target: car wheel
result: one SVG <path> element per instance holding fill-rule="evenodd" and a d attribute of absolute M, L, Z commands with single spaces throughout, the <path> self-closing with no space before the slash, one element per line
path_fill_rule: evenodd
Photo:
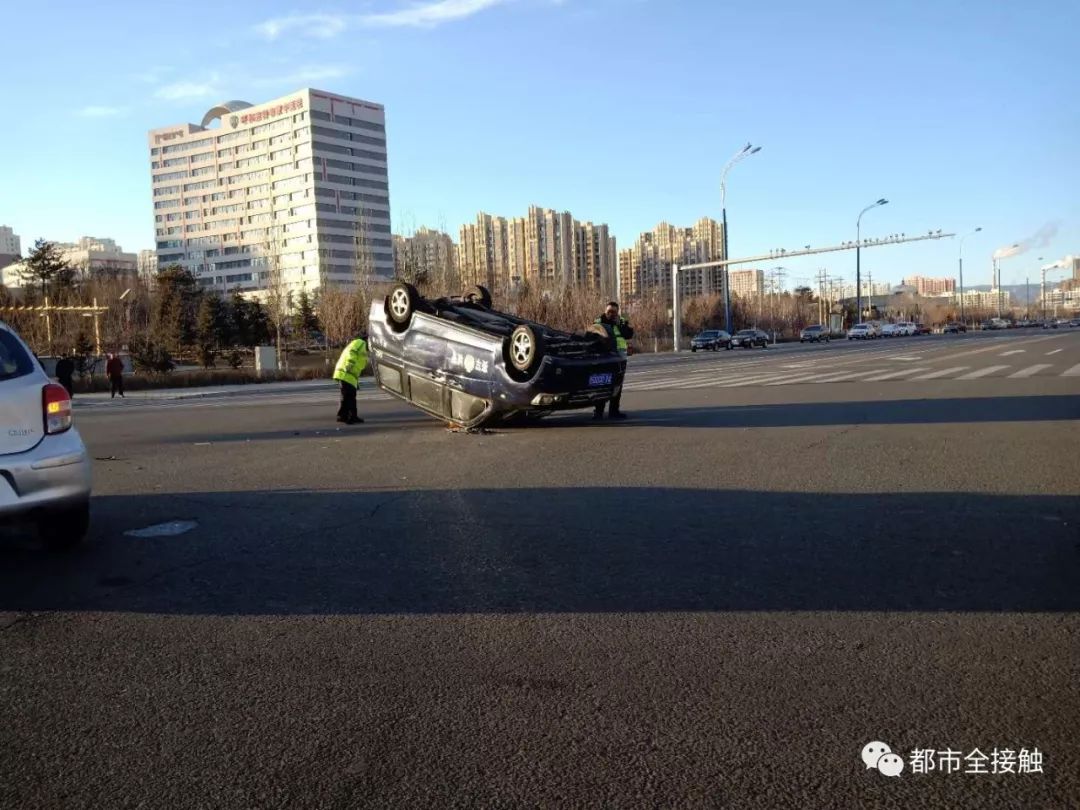
<path fill-rule="evenodd" d="M 89 502 L 49 512 L 38 519 L 37 526 L 38 536 L 48 548 L 57 550 L 73 548 L 82 542 L 86 535 L 89 527 Z"/>
<path fill-rule="evenodd" d="M 399 332 L 403 331 L 408 327 L 420 297 L 419 293 L 413 285 L 405 282 L 396 283 L 387 297 L 385 304 L 386 313 L 394 330 Z"/>
<path fill-rule="evenodd" d="M 465 301 L 476 304 L 486 309 L 490 309 L 492 305 L 492 297 L 488 289 L 481 285 L 476 285 L 466 290 L 463 296 Z"/>
<path fill-rule="evenodd" d="M 696 353 L 697 349 L 697 348 L 692 346 L 691 349 L 692 353 Z"/>
<path fill-rule="evenodd" d="M 530 375 L 536 369 L 543 354 L 543 348 L 538 334 L 529 326 L 523 324 L 515 328 L 508 340 L 508 348 L 509 360 L 513 369 L 525 375 Z"/>

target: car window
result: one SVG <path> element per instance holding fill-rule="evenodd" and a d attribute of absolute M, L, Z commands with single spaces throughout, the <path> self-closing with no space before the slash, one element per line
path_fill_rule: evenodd
<path fill-rule="evenodd" d="M 30 374 L 34 368 L 34 363 L 32 358 L 13 334 L 5 330 L 0 329 L 0 381 L 12 379 Z"/>

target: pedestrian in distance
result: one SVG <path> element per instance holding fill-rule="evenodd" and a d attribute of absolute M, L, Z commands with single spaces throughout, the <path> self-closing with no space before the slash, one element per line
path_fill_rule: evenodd
<path fill-rule="evenodd" d="M 367 365 L 367 345 L 365 336 L 361 334 L 349 343 L 341 354 L 335 368 L 333 379 L 339 382 L 340 390 L 340 404 L 336 421 L 351 425 L 365 421 L 358 416 L 356 400 L 359 378 Z"/>
<path fill-rule="evenodd" d="M 633 337 L 634 331 L 626 319 L 619 315 L 619 303 L 612 301 L 607 304 L 603 314 L 596 319 L 595 323 L 604 327 L 620 355 L 625 359 L 628 355 L 628 339 Z M 626 414 L 620 410 L 621 398 L 621 390 L 608 401 L 608 418 L 621 420 L 627 418 Z M 603 418 L 604 403 L 602 402 L 595 407 L 594 419 L 598 420 Z"/>
<path fill-rule="evenodd" d="M 75 365 L 73 361 L 67 354 L 63 354 L 58 361 L 56 365 L 55 372 L 58 382 L 67 390 L 69 396 L 73 397 L 73 376 L 75 372 Z"/>
<path fill-rule="evenodd" d="M 108 361 L 106 365 L 106 373 L 110 382 L 111 388 L 111 400 L 119 393 L 120 397 L 124 399 L 123 380 L 123 363 L 117 353 L 110 353 L 108 356 Z"/>

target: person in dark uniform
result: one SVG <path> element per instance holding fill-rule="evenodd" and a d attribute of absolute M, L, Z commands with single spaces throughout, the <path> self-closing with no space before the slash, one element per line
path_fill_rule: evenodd
<path fill-rule="evenodd" d="M 109 357 L 106 367 L 106 372 L 111 384 L 111 399 L 114 399 L 117 393 L 124 399 L 123 380 L 123 363 L 118 354 L 112 353 Z"/>
<path fill-rule="evenodd" d="M 75 365 L 73 361 L 67 354 L 61 356 L 56 365 L 55 373 L 59 382 L 68 392 L 69 396 L 73 396 L 73 376 L 75 372 Z"/>

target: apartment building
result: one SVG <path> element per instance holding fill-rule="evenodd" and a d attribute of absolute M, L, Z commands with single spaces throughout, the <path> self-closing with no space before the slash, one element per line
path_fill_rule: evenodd
<path fill-rule="evenodd" d="M 616 284 L 616 247 L 607 225 L 576 221 L 571 213 L 531 206 L 526 216 L 512 219 L 480 213 L 474 223 L 463 225 L 460 231 L 459 270 L 463 283 L 482 284 L 494 290 L 509 289 L 526 282 L 547 286 L 556 285 L 580 286 L 601 291 L 607 295 L 614 295 Z"/>
<path fill-rule="evenodd" d="M 407 278 L 422 278 L 450 283 L 456 281 L 458 262 L 458 249 L 449 234 L 422 227 L 409 237 L 393 235 L 395 271 L 395 276 Z"/>
<path fill-rule="evenodd" d="M 732 295 L 742 298 L 749 298 L 764 295 L 764 271 L 760 269 L 743 269 L 741 270 L 731 270 L 729 274 Z"/>
<path fill-rule="evenodd" d="M 677 262 L 680 266 L 723 259 L 722 224 L 709 218 L 702 218 L 690 228 L 677 227 L 663 221 L 651 231 L 640 234 L 633 246 L 618 253 L 619 294 L 624 299 L 636 298 L 653 290 L 659 290 L 666 299 L 671 299 L 671 266 Z M 680 295 L 686 297 L 721 293 L 723 289 L 723 271 L 717 268 L 680 270 Z"/>
<path fill-rule="evenodd" d="M 927 297 L 946 295 L 954 293 L 957 289 L 956 280 L 952 278 L 934 278 L 915 275 L 904 278 L 901 282 L 901 286 L 912 287 L 917 295 Z"/>

